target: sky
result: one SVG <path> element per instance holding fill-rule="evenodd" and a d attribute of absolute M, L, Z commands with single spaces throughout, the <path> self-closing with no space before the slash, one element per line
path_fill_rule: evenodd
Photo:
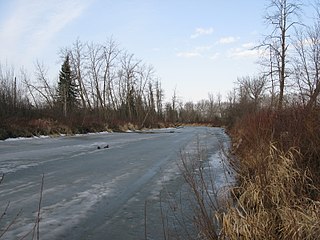
<path fill-rule="evenodd" d="M 238 77 L 257 74 L 258 68 L 258 51 L 253 49 L 261 40 L 267 28 L 263 18 L 269 0 L 112 0 L 0 0 L 0 62 L 12 65 L 16 69 L 23 67 L 32 75 L 34 72 L 36 60 L 47 66 L 50 79 L 56 79 L 62 63 L 58 53 L 60 49 L 70 46 L 78 39 L 84 42 L 102 43 L 111 37 L 123 48 L 148 64 L 152 65 L 160 79 L 165 92 L 166 99 L 170 99 L 174 91 L 182 101 L 197 101 L 207 98 L 209 93 L 214 94 L 220 93 L 224 96 L 232 90 Z"/>

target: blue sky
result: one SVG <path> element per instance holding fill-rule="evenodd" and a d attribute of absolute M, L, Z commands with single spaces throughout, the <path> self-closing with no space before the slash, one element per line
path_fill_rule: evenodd
<path fill-rule="evenodd" d="M 82 41 L 102 43 L 112 36 L 119 43 L 121 48 L 125 49 L 148 64 L 153 65 L 165 91 L 166 98 L 169 99 L 175 88 L 181 100 L 188 101 L 197 101 L 208 97 L 208 93 L 216 93 L 220 92 L 224 95 L 232 89 L 238 76 L 252 75 L 256 73 L 258 68 L 256 64 L 258 53 L 251 48 L 261 40 L 266 28 L 262 20 L 268 0 L 115 0 L 1 0 L 0 5 L 0 62 L 5 62 L 18 68 L 22 66 L 32 74 L 34 70 L 34 64 L 37 59 L 49 67 L 49 73 L 52 80 L 57 77 L 61 63 L 58 54 L 60 48 L 69 46 L 78 38 Z"/>

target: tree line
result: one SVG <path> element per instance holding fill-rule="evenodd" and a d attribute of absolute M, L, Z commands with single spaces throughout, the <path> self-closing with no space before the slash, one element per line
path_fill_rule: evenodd
<path fill-rule="evenodd" d="M 38 119 L 48 122 L 60 122 L 66 125 L 73 125 L 76 131 L 85 132 L 97 130 L 105 130 L 105 128 L 117 129 L 121 125 L 131 123 L 137 128 L 166 126 L 171 124 L 200 122 L 209 123 L 218 122 L 220 109 L 213 96 L 198 103 L 184 103 L 180 100 L 175 91 L 170 102 L 164 102 L 164 91 L 161 86 L 160 78 L 156 74 L 155 69 L 127 51 L 120 49 L 118 44 L 112 38 L 104 43 L 91 43 L 83 42 L 77 39 L 73 44 L 60 50 L 61 67 L 58 79 L 54 81 L 48 77 L 48 69 L 38 61 L 35 65 L 35 77 L 31 79 L 26 71 L 22 69 L 17 73 L 14 68 L 7 65 L 0 64 L 0 128 L 4 131 L 26 122 L 33 122 Z"/>

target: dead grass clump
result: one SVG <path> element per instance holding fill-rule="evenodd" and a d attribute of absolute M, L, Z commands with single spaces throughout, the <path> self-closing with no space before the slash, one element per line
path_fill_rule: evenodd
<path fill-rule="evenodd" d="M 280 220 L 283 224 L 280 230 L 280 235 L 282 239 L 319 239 L 320 233 L 320 202 L 315 202 L 311 202 L 311 203 L 289 208 L 285 207 L 279 209 L 280 216 Z"/>
<path fill-rule="evenodd" d="M 243 161 L 234 163 L 238 172 L 250 172 L 252 176 L 264 169 L 265 161 L 257 161 L 264 156 L 268 156 L 269 149 L 268 148 L 270 142 L 278 149 L 284 152 L 287 152 L 294 148 L 298 150 L 292 154 L 297 154 L 295 163 L 300 170 L 308 172 L 312 181 L 316 186 L 320 186 L 320 109 L 308 109 L 298 106 L 284 109 L 280 112 L 269 110 L 264 110 L 244 117 L 238 121 L 230 132 L 233 139 L 233 152 Z M 313 195 L 313 199 L 320 199 L 320 196 Z"/>
<path fill-rule="evenodd" d="M 284 150 L 284 151 L 292 147 L 298 148 L 303 157 L 298 159 L 297 163 L 299 168 L 310 171 L 311 176 L 313 181 L 316 185 L 320 185 L 320 123 L 320 109 L 313 109 L 295 108 L 291 108 L 293 109 L 288 109 L 280 113 L 275 126 L 275 136 L 275 141 L 277 141 L 278 147 Z"/>
<path fill-rule="evenodd" d="M 272 233 L 272 230 L 275 229 L 275 224 L 272 218 L 273 217 L 271 213 L 267 211 L 261 211 L 263 210 L 257 212 L 253 211 L 248 211 L 244 212 L 244 211 L 237 208 L 230 208 L 228 212 L 224 214 L 220 217 L 222 222 L 222 227 L 223 225 L 222 231 L 220 235 L 220 239 L 228 239 L 232 240 L 245 239 L 275 239 L 275 233 Z"/>
<path fill-rule="evenodd" d="M 257 166 L 259 161 L 262 165 L 255 175 L 248 171 L 238 172 L 241 178 L 239 187 L 235 188 L 235 206 L 229 208 L 227 212 L 221 215 L 222 226 L 221 235 L 228 239 L 315 239 L 319 236 L 320 230 L 320 203 L 309 198 L 310 189 L 316 189 L 311 183 L 310 178 L 305 171 L 298 169 L 296 164 L 297 160 L 297 156 L 302 157 L 296 149 L 292 148 L 285 152 L 278 149 L 273 144 L 269 144 L 269 154 L 264 157 L 260 154 L 255 155 L 253 151 L 248 153 L 248 157 L 239 161 L 246 161 L 248 166 L 252 161 Z"/>
<path fill-rule="evenodd" d="M 230 132 L 232 136 L 232 139 L 235 145 L 238 145 L 236 149 L 232 149 L 238 151 L 234 152 L 239 156 L 240 155 L 245 154 L 255 149 L 263 150 L 266 144 L 268 144 L 272 138 L 273 132 L 273 128 L 276 117 L 275 113 L 269 110 L 265 110 L 258 113 L 254 114 L 247 115 L 240 119 L 233 127 Z M 254 152 L 258 153 L 261 151 L 256 151 Z"/>
<path fill-rule="evenodd" d="M 124 123 L 124 124 L 119 126 L 119 130 L 123 132 L 129 131 L 133 131 L 139 129 L 138 126 L 129 122 L 130 123 Z"/>
<path fill-rule="evenodd" d="M 52 119 L 42 119 L 38 118 L 40 119 L 32 119 L 27 122 L 27 128 L 33 136 L 47 135 L 58 134 L 65 133 L 63 134 L 70 133 L 71 133 L 71 129 L 65 125 L 60 123 L 60 124 L 56 121 Z"/>
<path fill-rule="evenodd" d="M 239 199 L 241 203 L 250 208 L 259 209 L 259 207 L 267 208 L 282 205 L 289 205 L 298 197 L 306 195 L 306 186 L 308 178 L 305 174 L 303 174 L 295 168 L 295 160 L 294 156 L 297 150 L 293 149 L 285 153 L 278 150 L 272 143 L 270 146 L 270 151 L 268 156 L 264 158 L 258 155 L 256 163 L 260 161 L 262 166 L 255 175 L 250 173 L 247 175 L 241 175 L 242 181 L 240 187 L 240 192 L 243 191 Z M 253 159 L 252 155 L 249 159 Z"/>

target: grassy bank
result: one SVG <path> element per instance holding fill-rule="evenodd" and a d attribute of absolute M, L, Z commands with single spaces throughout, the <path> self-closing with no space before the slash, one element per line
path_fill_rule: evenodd
<path fill-rule="evenodd" d="M 276 112 L 268 110 L 246 116 L 236 123 L 231 131 L 233 141 L 233 150 L 237 158 L 232 162 L 237 174 L 237 185 L 233 190 L 234 205 L 228 208 L 226 212 L 220 215 L 221 227 L 220 237 L 224 239 L 318 239 L 320 234 L 320 153 L 320 113 L 319 109 L 312 110 L 298 107 L 296 108 L 288 108 L 280 112 Z"/>
<path fill-rule="evenodd" d="M 191 198 L 195 216 L 193 220 L 198 232 L 199 239 L 315 239 L 319 239 L 320 233 L 320 118 L 320 109 L 308 109 L 301 107 L 291 107 L 279 112 L 272 110 L 264 110 L 247 115 L 237 120 L 229 132 L 232 139 L 232 146 L 231 153 L 226 164 L 231 164 L 235 175 L 235 184 L 224 194 L 230 199 L 219 199 L 219 189 L 215 189 L 213 180 L 196 157 L 192 162 L 199 165 L 186 164 L 182 157 L 183 166 L 182 171 L 186 181 L 190 187 Z M 227 168 L 226 175 L 231 172 Z"/>

